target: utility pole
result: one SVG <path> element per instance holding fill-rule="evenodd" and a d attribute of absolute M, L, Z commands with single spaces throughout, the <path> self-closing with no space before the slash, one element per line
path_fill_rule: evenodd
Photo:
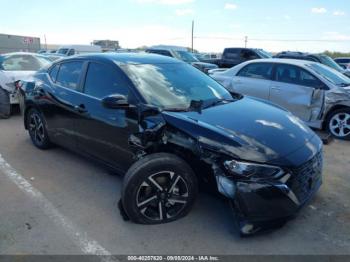
<path fill-rule="evenodd" d="M 46 35 L 44 34 L 45 48 L 45 50 L 47 50 L 47 46 Z"/>
<path fill-rule="evenodd" d="M 192 22 L 192 27 L 191 42 L 191 48 L 193 54 L 194 51 L 194 19 Z"/>
<path fill-rule="evenodd" d="M 245 36 L 245 48 L 247 48 L 248 40 L 248 36 Z"/>

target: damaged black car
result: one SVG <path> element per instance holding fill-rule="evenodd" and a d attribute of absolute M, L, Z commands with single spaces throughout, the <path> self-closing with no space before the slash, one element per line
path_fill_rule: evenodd
<path fill-rule="evenodd" d="M 281 224 L 293 217 L 315 194 L 322 184 L 322 141 L 303 122 L 285 110 L 258 100 L 231 93 L 205 74 L 185 63 L 171 58 L 148 54 L 98 54 L 73 57 L 58 61 L 35 74 L 33 81 L 21 83 L 21 96 L 24 102 L 24 123 L 34 145 L 41 149 L 49 149 L 53 144 L 65 147 L 105 164 L 121 174 L 125 174 L 120 205 L 126 217 L 135 223 L 152 224 L 171 222 L 187 215 L 193 206 L 200 186 L 212 188 L 228 199 L 235 211 L 242 235 L 249 235 Z"/>

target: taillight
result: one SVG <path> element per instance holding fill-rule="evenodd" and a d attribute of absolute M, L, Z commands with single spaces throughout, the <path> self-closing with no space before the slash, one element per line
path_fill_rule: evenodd
<path fill-rule="evenodd" d="M 23 82 L 19 80 L 15 82 L 15 87 L 18 91 L 23 85 Z"/>

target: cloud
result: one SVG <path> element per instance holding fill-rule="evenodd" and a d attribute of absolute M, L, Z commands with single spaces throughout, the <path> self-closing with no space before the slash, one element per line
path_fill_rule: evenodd
<path fill-rule="evenodd" d="M 311 9 L 311 11 L 312 13 L 321 14 L 327 13 L 327 9 L 323 7 L 315 7 Z"/>
<path fill-rule="evenodd" d="M 145 4 L 151 3 L 155 4 L 172 5 L 178 5 L 191 3 L 195 1 L 196 0 L 137 0 L 138 3 Z"/>
<path fill-rule="evenodd" d="M 342 11 L 338 10 L 336 11 L 334 11 L 333 14 L 335 16 L 345 16 L 346 13 Z"/>
<path fill-rule="evenodd" d="M 195 12 L 191 9 L 179 9 L 175 11 L 175 14 L 178 16 L 183 16 L 195 14 L 193 13 Z"/>
<path fill-rule="evenodd" d="M 228 10 L 236 10 L 238 7 L 236 4 L 230 3 L 226 3 L 224 8 Z"/>

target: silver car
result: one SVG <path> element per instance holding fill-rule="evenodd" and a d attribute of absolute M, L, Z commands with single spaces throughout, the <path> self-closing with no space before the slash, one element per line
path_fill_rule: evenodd
<path fill-rule="evenodd" d="M 29 77 L 42 67 L 43 67 L 51 63 L 46 57 L 37 54 L 31 53 L 17 52 L 19 53 L 12 53 L 0 55 L 0 118 L 9 118 L 11 111 L 11 106 L 19 103 L 17 95 L 17 91 L 14 83 L 18 80 L 23 80 Z"/>
<path fill-rule="evenodd" d="M 223 72 L 217 71 L 210 72 L 211 76 L 229 90 L 235 92 L 269 101 L 288 110 L 301 119 L 311 127 L 315 128 L 328 130 L 332 135 L 340 139 L 350 140 L 350 79 L 337 71 L 318 63 L 303 60 L 281 59 L 261 59 L 246 62 Z"/>

